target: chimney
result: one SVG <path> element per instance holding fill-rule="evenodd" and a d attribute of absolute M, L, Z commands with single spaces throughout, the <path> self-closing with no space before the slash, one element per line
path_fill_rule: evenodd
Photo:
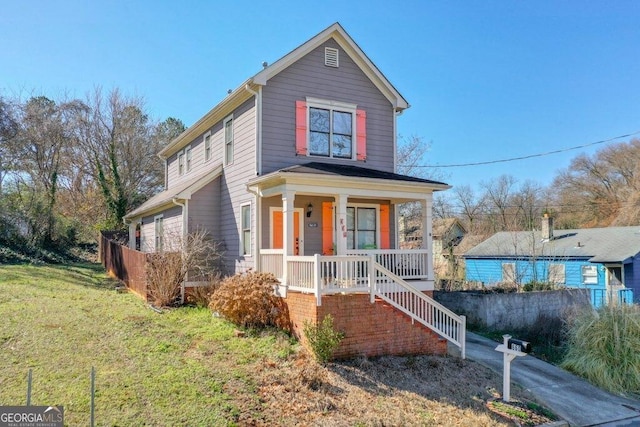
<path fill-rule="evenodd" d="M 546 213 L 545 213 L 542 219 L 541 231 L 543 240 L 552 240 L 553 238 L 553 218 L 548 215 L 550 214 Z"/>

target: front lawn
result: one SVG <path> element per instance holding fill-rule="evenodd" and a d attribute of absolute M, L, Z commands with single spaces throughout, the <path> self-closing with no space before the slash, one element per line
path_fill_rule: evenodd
<path fill-rule="evenodd" d="M 491 371 L 472 362 L 446 357 L 388 357 L 318 365 L 289 336 L 276 332 L 237 334 L 235 326 L 212 316 L 208 309 L 180 308 L 158 314 L 133 295 L 114 291 L 117 283 L 105 276 L 100 266 L 87 264 L 68 266 L 38 266 L 18 265 L 0 266 L 0 355 L 2 362 L 0 373 L 0 405 L 25 405 L 28 369 L 33 369 L 32 405 L 64 405 L 67 425 L 88 425 L 90 410 L 90 372 L 93 365 L 96 369 L 96 425 L 135 425 L 383 425 L 512 425 L 487 408 L 487 403 L 501 388 L 501 378 Z M 513 392 L 514 397 L 524 401 L 529 396 L 517 387 Z"/>

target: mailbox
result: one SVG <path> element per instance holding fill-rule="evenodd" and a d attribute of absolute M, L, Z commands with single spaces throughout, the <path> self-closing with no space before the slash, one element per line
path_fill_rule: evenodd
<path fill-rule="evenodd" d="M 512 338 L 510 338 L 507 343 L 507 347 L 511 350 L 517 351 L 525 353 L 530 353 L 531 351 L 531 346 L 530 342 Z"/>

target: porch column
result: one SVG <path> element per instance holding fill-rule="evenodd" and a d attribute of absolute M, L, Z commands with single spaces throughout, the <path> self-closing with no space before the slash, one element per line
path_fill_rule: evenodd
<path fill-rule="evenodd" d="M 284 284 L 287 284 L 287 257 L 294 255 L 294 247 L 293 243 L 294 237 L 294 207 L 295 193 L 292 191 L 287 191 L 282 194 L 283 210 L 283 267 L 283 278 Z"/>
<path fill-rule="evenodd" d="M 429 280 L 434 280 L 433 263 L 433 250 L 432 227 L 432 206 L 433 194 L 427 194 L 424 200 L 421 200 L 422 210 L 422 228 L 423 232 L 422 243 L 422 249 L 426 249 L 428 253 L 428 261 L 427 272 Z"/>
<path fill-rule="evenodd" d="M 336 219 L 337 223 L 336 238 L 336 255 L 346 255 L 347 247 L 347 216 L 346 212 L 348 195 L 341 194 L 335 197 L 336 207 Z"/>

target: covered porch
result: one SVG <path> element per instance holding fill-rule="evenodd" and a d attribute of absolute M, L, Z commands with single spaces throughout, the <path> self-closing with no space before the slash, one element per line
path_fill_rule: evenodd
<path fill-rule="evenodd" d="M 373 273 L 364 260 L 372 260 L 399 277 L 410 282 L 418 291 L 432 291 L 434 279 L 431 236 L 433 191 L 447 189 L 447 184 L 359 167 L 316 163 L 290 167 L 256 179 L 247 185 L 257 197 L 256 268 L 260 271 L 273 273 L 286 289 L 319 289 L 362 290 L 362 284 Z M 409 202 L 420 204 L 425 238 L 420 249 L 398 249 L 398 214 L 400 205 Z"/>

